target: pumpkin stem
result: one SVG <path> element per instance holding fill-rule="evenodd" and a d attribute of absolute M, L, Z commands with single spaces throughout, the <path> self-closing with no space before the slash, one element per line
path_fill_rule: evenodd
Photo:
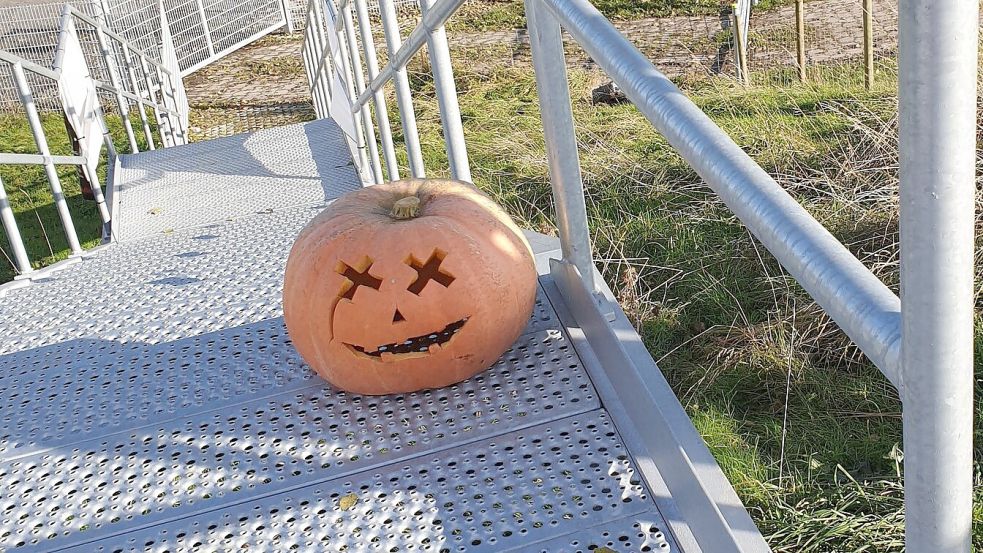
<path fill-rule="evenodd" d="M 407 196 L 396 201 L 393 205 L 390 215 L 393 219 L 402 220 L 415 218 L 418 214 L 420 203 L 420 199 L 415 196 Z"/>

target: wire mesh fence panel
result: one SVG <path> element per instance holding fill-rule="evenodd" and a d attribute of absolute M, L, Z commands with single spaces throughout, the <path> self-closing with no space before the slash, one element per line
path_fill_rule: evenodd
<path fill-rule="evenodd" d="M 293 25 L 295 30 L 299 30 L 303 29 L 306 23 L 306 8 L 307 4 L 306 0 L 289 0 L 289 8 Z M 393 0 L 394 5 L 400 12 L 405 11 L 419 11 L 419 0 Z M 379 14 L 379 5 L 377 0 L 368 0 L 367 5 L 369 13 L 376 16 Z M 411 26 L 406 30 L 411 31 L 413 27 Z"/>
<path fill-rule="evenodd" d="M 204 62 L 215 54 L 210 45 L 211 38 L 209 35 L 208 22 L 202 18 L 203 6 L 200 0 L 188 0 L 176 5 L 167 11 L 168 23 L 180 67 L 189 67 Z"/>
<path fill-rule="evenodd" d="M 798 41 L 802 39 L 807 66 L 862 62 L 864 58 L 864 40 L 863 3 L 855 0 L 823 0 L 803 3 L 804 36 L 800 38 L 797 29 L 795 5 L 789 5 L 752 14 L 749 34 L 749 62 L 752 70 L 770 70 L 797 65 Z M 897 53 L 898 0 L 872 0 L 872 31 L 873 53 L 880 58 L 892 57 Z"/>
<path fill-rule="evenodd" d="M 28 60 L 48 67 L 53 59 L 53 55 L 58 43 L 61 16 L 66 2 L 62 0 L 53 0 L 43 3 L 24 5 L 0 6 L 0 49 L 8 51 Z M 77 0 L 68 3 L 86 15 L 94 16 L 100 13 L 99 5 L 94 0 Z"/>
<path fill-rule="evenodd" d="M 199 68 L 213 60 L 285 24 L 281 0 L 166 0 L 164 6 L 180 68 L 185 72 Z M 147 51 L 159 62 L 159 50 L 161 38 L 159 8 L 156 0 L 105 0 L 108 7 L 107 18 L 110 26 L 140 48 Z"/>
<path fill-rule="evenodd" d="M 12 65 L 5 63 L 0 63 L 0 113 L 12 113 L 21 110 L 22 106 L 13 78 Z"/>
<path fill-rule="evenodd" d="M 51 67 L 58 44 L 61 18 L 65 3 L 59 0 L 39 4 L 8 6 L 0 7 L 0 50 L 4 50 L 45 67 Z M 20 102 L 17 91 L 10 73 L 10 66 L 0 67 L 0 108 L 7 111 L 17 108 Z M 39 110 L 61 109 L 56 88 L 49 86 L 33 91 Z M 88 15 L 96 15 L 100 10 L 95 2 L 86 0 L 70 3 L 73 7 Z M 87 53 L 98 53 L 98 45 L 79 36 Z"/>

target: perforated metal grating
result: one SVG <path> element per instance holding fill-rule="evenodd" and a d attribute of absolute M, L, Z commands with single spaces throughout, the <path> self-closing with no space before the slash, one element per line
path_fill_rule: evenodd
<path fill-rule="evenodd" d="M 664 519 L 658 513 L 650 511 L 640 515 L 622 519 L 583 530 L 550 540 L 528 550 L 543 553 L 567 552 L 572 553 L 596 553 L 604 548 L 613 552 L 668 553 L 679 549 L 672 547 Z"/>
<path fill-rule="evenodd" d="M 291 345 L 281 319 L 282 270 L 295 235 L 326 204 L 322 198 L 308 205 L 251 213 L 111 245 L 72 266 L 0 298 L 0 425 L 0 549 L 97 551 L 270 550 L 531 551 L 546 543 L 554 550 L 572 550 L 617 539 L 632 547 L 654 547 L 665 528 L 627 453 L 542 288 L 526 332 L 492 368 L 467 381 L 445 389 L 385 397 L 361 397 L 332 390 L 303 364 Z M 152 151 L 161 167 L 179 161 Z M 538 251 L 552 250 L 556 244 L 533 239 Z M 254 158 L 269 161 L 276 156 L 259 147 Z M 216 147 L 205 142 L 199 162 Z M 265 148 L 277 148 L 279 128 Z"/>
<path fill-rule="evenodd" d="M 449 388 L 397 396 L 361 397 L 334 391 L 317 378 L 305 389 L 246 402 L 226 397 L 215 401 L 161 378 L 156 390 L 139 387 L 113 391 L 107 389 L 126 370 L 111 370 L 96 389 L 105 393 L 103 400 L 139 417 L 165 414 L 175 403 L 184 408 L 191 397 L 201 401 L 197 406 L 226 407 L 72 444 L 69 453 L 64 447 L 0 463 L 0 477 L 5 483 L 6 504 L 0 506 L 0 547 L 56 538 L 71 541 L 111 532 L 124 522 L 144 524 L 185 512 L 241 500 L 276 489 L 338 476 L 407 456 L 598 407 L 588 376 L 558 329 L 527 334 L 489 370 Z M 204 389 L 242 378 L 205 360 Z M 61 441 L 71 441 L 73 428 L 58 428 Z M 41 512 L 50 520 L 41 528 L 33 528 Z M 252 367 L 241 366 L 246 379 Z M 161 366 L 176 367 L 180 359 Z M 222 344 L 233 351 L 236 343 Z M 54 443 L 41 436 L 46 446 Z"/>
<path fill-rule="evenodd" d="M 121 244 L 117 244 L 80 263 L 0 299 L 4 316 L 0 321 L 0 354 L 84 339 L 119 342 L 139 341 L 151 344 L 185 338 L 279 317 L 283 266 L 295 235 L 324 205 L 317 205 L 258 215 Z"/>
<path fill-rule="evenodd" d="M 578 532 L 577 544 L 590 542 L 588 526 L 616 522 L 611 528 L 624 527 L 626 517 L 636 516 L 654 526 L 663 525 L 625 449 L 607 415 L 600 410 L 471 443 L 461 447 L 283 493 L 230 509 L 221 509 L 78 547 L 70 551 L 106 552 L 222 550 L 309 551 L 537 551 L 539 542 Z M 613 531 L 606 526 L 596 529 L 596 540 L 608 540 Z M 619 537 L 627 530 L 613 530 Z"/>
<path fill-rule="evenodd" d="M 331 200 L 344 193 L 361 187 L 340 128 L 329 119 L 229 137 L 213 141 L 125 156 L 121 162 L 119 210 L 114 231 L 117 239 L 124 241 L 181 228 L 192 227 L 261 212 Z"/>
<path fill-rule="evenodd" d="M 209 307 L 206 300 L 192 297 L 183 316 L 169 316 L 169 311 L 163 307 L 109 320 L 101 338 L 83 336 L 0 356 L 0 385 L 5 391 L 0 397 L 0 457 L 5 458 L 77 441 L 93 434 L 102 434 L 201 409 L 235 404 L 248 398 L 297 389 L 320 382 L 303 363 L 291 345 L 280 317 L 279 303 L 264 310 L 259 304 L 240 303 L 228 312 L 212 311 L 195 315 L 195 310 Z M 538 346 L 533 341 L 526 345 L 543 358 L 559 337 L 546 340 L 543 329 L 557 327 L 556 319 L 540 289 L 536 311 L 525 334 L 528 340 L 542 339 Z M 73 321 L 82 326 L 61 326 L 56 330 L 65 334 L 93 328 L 92 322 Z M 269 296 L 264 292 L 258 299 L 279 295 L 279 281 L 271 283 Z M 196 330 L 221 329 L 183 337 Z M 45 334 L 32 333 L 26 338 L 51 337 Z M 564 344 L 561 359 L 571 356 Z M 57 401 L 58 409 L 50 409 L 51 401 Z M 257 314 L 261 316 L 254 322 L 246 322 Z M 166 306 L 179 311 L 181 305 Z"/>

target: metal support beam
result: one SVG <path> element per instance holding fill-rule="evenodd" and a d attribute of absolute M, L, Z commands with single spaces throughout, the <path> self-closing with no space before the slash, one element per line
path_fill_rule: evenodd
<path fill-rule="evenodd" d="M 463 126 L 445 28 L 442 24 L 432 30 L 427 38 L 428 52 L 430 58 L 436 96 L 442 125 L 443 135 L 451 175 L 454 179 L 471 182 L 472 178 L 464 135 Z M 434 0 L 420 0 L 421 11 L 425 17 L 432 8 Z"/>
<path fill-rule="evenodd" d="M 545 140 L 563 258 L 576 267 L 589 290 L 595 290 L 594 271 L 584 192 L 560 27 L 556 19 L 540 0 L 526 0 L 525 6 Z"/>
<path fill-rule="evenodd" d="M 899 7 L 899 99 L 901 206 L 901 283 L 902 327 L 901 369 L 905 387 L 903 396 L 906 550 L 910 553 L 968 553 L 971 549 L 973 482 L 973 420 L 974 230 L 979 6 L 975 1 L 961 0 L 902 0 Z"/>

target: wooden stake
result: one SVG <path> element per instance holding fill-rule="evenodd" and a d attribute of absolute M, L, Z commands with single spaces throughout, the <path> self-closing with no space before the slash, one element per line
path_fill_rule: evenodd
<path fill-rule="evenodd" d="M 874 76 L 873 41 L 872 0 L 863 0 L 863 21 L 864 43 L 865 81 L 865 86 L 868 90 L 872 87 Z"/>
<path fill-rule="evenodd" d="M 746 85 L 750 85 L 750 81 L 747 64 L 747 54 L 744 35 L 738 10 L 737 3 L 732 6 L 733 16 L 734 39 L 736 44 L 736 54 L 735 59 L 737 63 L 739 81 Z"/>
<path fill-rule="evenodd" d="M 797 36 L 797 60 L 799 71 L 799 77 L 801 82 L 805 82 L 807 77 L 806 74 L 805 34 L 804 15 L 804 0 L 796 0 L 795 9 Z"/>

